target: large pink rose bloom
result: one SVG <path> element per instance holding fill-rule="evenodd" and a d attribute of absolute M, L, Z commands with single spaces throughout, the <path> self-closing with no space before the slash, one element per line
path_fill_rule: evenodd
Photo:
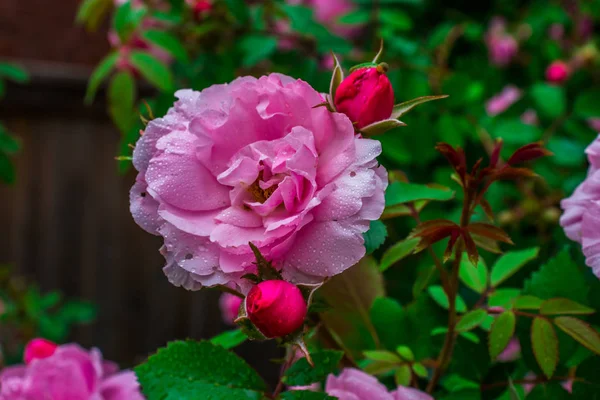
<path fill-rule="evenodd" d="M 587 147 L 586 152 L 590 165 L 586 179 L 577 187 L 571 196 L 561 201 L 561 207 L 564 211 L 560 219 L 560 223 L 566 234 L 570 239 L 582 244 L 584 254 L 586 258 L 586 264 L 591 267 L 595 275 L 600 277 L 600 135 Z"/>
<path fill-rule="evenodd" d="M 345 115 L 330 112 L 324 107 L 315 107 L 325 99 L 305 82 L 274 73 L 257 79 L 252 77 L 239 78 L 229 84 L 215 85 L 201 92 L 182 90 L 175 94 L 179 99 L 165 117 L 151 121 L 134 149 L 133 163 L 139 174 L 130 194 L 131 211 L 136 222 L 150 233 L 163 236 L 165 245 L 162 250 L 167 262 L 164 271 L 173 284 L 191 289 L 235 282 L 246 294 L 250 287 L 242 275 L 256 271 L 254 256 L 248 244 L 252 242 L 282 273 L 285 279 L 294 282 L 316 282 L 345 270 L 360 260 L 365 254 L 363 234 L 384 209 L 384 191 L 387 185 L 387 173 L 375 159 L 381 152 L 380 142 L 355 136 L 352 124 Z"/>
<path fill-rule="evenodd" d="M 52 355 L 31 360 L 28 365 L 5 368 L 0 375 L 0 400 L 143 400 L 135 374 L 130 371 L 118 372 L 118 367 L 114 364 L 102 360 L 102 356 L 98 350 L 93 349 L 89 352 L 74 344 L 60 345 Z"/>
<path fill-rule="evenodd" d="M 340 400 L 362 400 L 366 399 L 373 400 L 433 400 L 433 398 L 427 394 L 416 389 L 405 387 L 399 387 L 394 391 L 388 392 L 387 388 L 374 377 L 362 371 L 352 368 L 346 368 L 341 372 L 339 376 L 329 375 L 326 382 L 325 392 L 329 395 L 337 398 Z"/>

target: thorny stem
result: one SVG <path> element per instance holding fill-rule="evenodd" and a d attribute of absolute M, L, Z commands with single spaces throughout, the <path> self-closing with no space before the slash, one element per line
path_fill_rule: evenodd
<path fill-rule="evenodd" d="M 294 361 L 295 352 L 292 346 L 288 346 L 286 349 L 286 362 L 282 366 L 278 383 L 272 395 L 272 398 L 275 399 L 279 394 L 282 390 L 284 385 L 283 378 L 285 373 L 290 367 Z"/>
<path fill-rule="evenodd" d="M 427 392 L 432 393 L 449 363 L 453 352 L 456 339 L 455 333 L 455 329 L 457 321 L 456 302 L 456 298 L 459 284 L 458 282 L 460 266 L 460 262 L 462 257 L 463 247 L 462 239 L 456 246 L 455 250 L 455 254 L 450 277 L 448 297 L 449 303 L 449 309 L 448 328 L 442 349 L 438 358 L 438 368 L 435 369 L 433 376 L 427 387 Z M 471 194 L 468 186 L 464 191 L 463 207 L 460 220 L 460 225 L 462 229 L 468 226 L 471 214 Z"/>

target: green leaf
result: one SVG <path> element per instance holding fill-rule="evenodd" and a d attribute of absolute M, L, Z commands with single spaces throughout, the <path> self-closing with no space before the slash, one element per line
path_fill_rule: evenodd
<path fill-rule="evenodd" d="M 391 363 L 401 363 L 402 361 L 399 356 L 394 353 L 387 351 L 374 350 L 370 351 L 364 351 L 363 353 L 366 359 Z"/>
<path fill-rule="evenodd" d="M 385 196 L 386 202 L 386 207 L 388 207 L 403 203 L 420 200 L 431 200 L 444 201 L 452 199 L 454 196 L 454 192 L 448 188 L 439 187 L 439 186 L 434 187 L 418 184 L 399 182 L 394 182 L 388 186 Z"/>
<path fill-rule="evenodd" d="M 464 332 L 469 331 L 475 328 L 481 324 L 486 318 L 488 314 L 485 310 L 481 309 L 477 309 L 467 313 L 462 316 L 459 321 L 456 325 L 456 332 Z"/>
<path fill-rule="evenodd" d="M 390 27 L 397 30 L 406 31 L 412 29 L 413 23 L 409 15 L 405 12 L 401 10 L 394 10 L 387 8 L 383 8 L 379 10 L 379 18 L 382 24 Z"/>
<path fill-rule="evenodd" d="M 112 52 L 105 57 L 96 68 L 91 75 L 89 80 L 87 89 L 85 99 L 86 104 L 91 104 L 95 96 L 97 90 L 102 82 L 110 73 L 116 64 L 116 63 L 120 55 L 116 52 Z"/>
<path fill-rule="evenodd" d="M 89 302 L 83 301 L 75 301 L 71 300 L 62 305 L 58 312 L 59 317 L 63 320 L 70 324 L 73 323 L 88 323 L 92 322 L 96 319 L 97 313 L 95 305 Z"/>
<path fill-rule="evenodd" d="M 470 262 L 465 254 L 463 254 L 460 264 L 459 277 L 462 282 L 468 287 L 478 293 L 483 294 L 487 288 L 488 270 L 482 257 L 479 258 L 478 263 L 476 267 Z"/>
<path fill-rule="evenodd" d="M 337 398 L 329 396 L 325 393 L 320 392 L 316 392 L 305 390 L 306 391 L 298 390 L 291 390 L 281 394 L 279 398 L 282 400 L 334 400 Z"/>
<path fill-rule="evenodd" d="M 266 386 L 258 374 L 244 361 L 232 353 L 219 346 L 204 341 L 198 342 L 188 340 L 169 343 L 166 348 L 161 348 L 145 362 L 134 369 L 145 394 L 149 400 L 158 399 L 193 399 L 208 398 L 223 399 L 227 397 L 209 397 L 205 389 L 210 388 L 209 392 L 214 390 L 220 393 L 240 394 L 246 391 L 231 390 L 234 388 L 264 391 Z M 241 398 L 259 398 L 247 395 Z M 186 397 L 196 392 L 196 396 Z"/>
<path fill-rule="evenodd" d="M 554 119 L 565 113 L 566 107 L 566 95 L 563 87 L 555 85 L 551 85 L 546 83 L 536 83 L 531 90 L 531 94 L 536 108 L 540 113 L 543 116 Z"/>
<path fill-rule="evenodd" d="M 456 374 L 452 374 L 445 377 L 442 383 L 445 389 L 451 392 L 455 392 L 467 389 L 475 389 L 479 390 L 480 386 L 479 384 L 470 380 L 465 379 L 460 376 Z"/>
<path fill-rule="evenodd" d="M 370 317 L 369 312 L 376 298 L 383 297 L 385 293 L 384 289 L 383 278 L 373 257 L 365 257 L 359 263 L 340 274 L 331 278 L 319 291 L 327 303 L 331 305 L 332 309 L 320 314 L 325 327 L 337 335 L 346 347 L 354 351 L 353 356 L 360 357 L 362 350 L 374 348 L 375 343 L 378 339 Z"/>
<path fill-rule="evenodd" d="M 585 157 L 585 145 L 570 138 L 558 137 L 553 136 L 548 142 L 547 147 L 553 154 L 552 161 L 558 165 L 570 167 L 577 167 L 583 164 Z"/>
<path fill-rule="evenodd" d="M 424 365 L 423 365 L 419 363 L 416 363 L 412 365 L 412 369 L 414 373 L 418 376 L 422 378 L 427 378 L 428 376 L 428 372 Z"/>
<path fill-rule="evenodd" d="M 538 247 L 531 248 L 522 250 L 506 252 L 498 259 L 492 268 L 491 275 L 491 284 L 494 288 L 509 278 L 514 274 L 528 262 L 536 258 L 540 249 Z"/>
<path fill-rule="evenodd" d="M 406 386 L 410 385 L 412 378 L 412 374 L 411 367 L 408 365 L 403 365 L 396 369 L 394 376 L 396 384 L 396 385 L 401 386 Z"/>
<path fill-rule="evenodd" d="M 370 227 L 368 231 L 363 234 L 365 242 L 366 253 L 367 255 L 372 253 L 380 247 L 384 243 L 387 236 L 387 230 L 385 224 L 379 220 L 375 220 L 370 222 Z"/>
<path fill-rule="evenodd" d="M 7 184 L 14 184 L 16 177 L 16 173 L 14 167 L 11 162 L 7 155 L 1 152 L 0 153 L 0 179 Z"/>
<path fill-rule="evenodd" d="M 562 330 L 578 342 L 588 349 L 600 355 L 600 336 L 597 331 L 585 322 L 573 317 L 564 316 L 555 318 L 554 323 Z"/>
<path fill-rule="evenodd" d="M 578 95 L 575 101 L 574 108 L 575 114 L 582 118 L 591 118 L 600 116 L 600 105 L 598 101 L 600 97 L 600 89 L 593 88 L 595 89 L 589 89 Z"/>
<path fill-rule="evenodd" d="M 380 262 L 380 270 L 383 272 L 396 263 L 411 254 L 414 249 L 420 241 L 420 238 L 413 238 L 401 241 L 388 248 L 383 255 Z"/>
<path fill-rule="evenodd" d="M 241 329 L 236 329 L 227 331 L 226 331 L 212 338 L 210 341 L 212 344 L 221 346 L 226 349 L 230 349 L 236 347 L 246 341 L 248 338 L 242 331 Z"/>
<path fill-rule="evenodd" d="M 305 357 L 300 359 L 289 368 L 284 375 L 283 380 L 288 386 L 304 386 L 324 380 L 330 373 L 334 373 L 343 355 L 343 351 L 329 350 L 321 350 L 321 351 L 310 353 L 315 366 L 311 367 Z"/>
<path fill-rule="evenodd" d="M 367 23 L 370 19 L 371 15 L 370 11 L 365 9 L 365 10 L 358 9 L 342 16 L 338 20 L 340 23 L 345 24 L 354 25 L 363 24 Z"/>
<path fill-rule="evenodd" d="M 395 119 L 388 119 L 384 120 L 378 121 L 359 129 L 363 135 L 368 137 L 375 136 L 383 134 L 388 131 L 398 127 L 407 125 L 403 122 Z"/>
<path fill-rule="evenodd" d="M 541 305 L 540 309 L 540 313 L 544 315 L 571 314 L 584 314 L 582 315 L 595 313 L 595 310 L 586 306 L 580 304 L 571 300 L 563 298 L 556 298 L 547 300 Z"/>
<path fill-rule="evenodd" d="M 13 137 L 8 134 L 8 132 L 4 131 L 2 125 L 0 125 L 0 151 L 5 153 L 12 154 L 16 153 L 20 149 L 20 145 L 18 141 Z"/>
<path fill-rule="evenodd" d="M 137 118 L 134 107 L 136 92 L 135 82 L 133 77 L 129 71 L 123 71 L 116 74 L 111 81 L 108 91 L 108 96 L 109 112 L 114 122 L 124 136 L 130 130 L 132 125 L 136 122 Z"/>
<path fill-rule="evenodd" d="M 183 63 L 189 62 L 189 58 L 186 49 L 178 38 L 172 34 L 168 32 L 157 30 L 148 30 L 143 33 L 143 37 L 147 40 L 162 48 L 171 54 L 174 58 Z"/>
<path fill-rule="evenodd" d="M 542 131 L 540 127 L 525 124 L 517 118 L 513 119 L 503 119 L 498 122 L 492 131 L 494 138 L 502 138 L 505 143 L 513 145 L 523 145 L 540 140 L 542 136 Z"/>
<path fill-rule="evenodd" d="M 437 96 L 426 96 L 420 97 L 398 104 L 394 106 L 392 114 L 390 118 L 395 119 L 399 118 L 411 110 L 418 105 L 431 101 L 446 98 L 449 96 L 447 95 L 439 95 Z"/>
<path fill-rule="evenodd" d="M 564 249 L 540 268 L 538 271 L 533 273 L 530 279 L 525 282 L 524 289 L 524 293 L 536 296 L 542 299 L 547 299 L 557 297 L 561 297 L 568 298 L 582 304 L 587 304 L 590 286 L 586 281 L 581 271 L 574 260 L 570 255 L 568 249 Z"/>
<path fill-rule="evenodd" d="M 24 83 L 28 81 L 29 77 L 27 71 L 21 67 L 12 64 L 4 63 L 0 63 L 0 78 L 4 78 L 20 83 Z"/>
<path fill-rule="evenodd" d="M 537 317 L 533 319 L 531 331 L 531 340 L 533 352 L 538 363 L 547 378 L 551 378 L 555 370 L 559 360 L 558 349 L 558 341 L 555 330 L 549 321 L 541 317 Z"/>
<path fill-rule="evenodd" d="M 133 66 L 138 69 L 141 75 L 149 82 L 159 89 L 166 92 L 173 90 L 174 83 L 172 74 L 169 68 L 159 59 L 147 52 L 137 51 L 132 51 L 130 55 L 130 61 Z"/>
<path fill-rule="evenodd" d="M 377 331 L 382 344 L 389 350 L 394 349 L 398 344 L 397 340 L 401 334 L 403 329 L 401 325 L 405 316 L 402 306 L 394 299 L 387 297 L 380 297 L 375 300 L 370 310 L 370 318 Z"/>
<path fill-rule="evenodd" d="M 398 346 L 396 350 L 396 351 L 400 356 L 403 360 L 411 362 L 414 361 L 414 354 L 410 348 L 406 346 Z"/>
<path fill-rule="evenodd" d="M 442 307 L 449 310 L 449 301 L 447 295 L 441 286 L 431 286 L 427 289 L 430 295 L 436 303 L 437 303 Z M 456 297 L 456 311 L 460 313 L 466 312 L 467 308 L 465 303 L 463 299 L 458 295 Z"/>
<path fill-rule="evenodd" d="M 248 20 L 250 16 L 249 8 L 245 0 L 225 0 L 226 6 L 227 4 L 227 9 L 231 12 L 239 24 L 241 25 L 245 24 Z"/>
<path fill-rule="evenodd" d="M 494 360 L 504 351 L 514 334 L 516 323 L 516 317 L 513 311 L 506 311 L 498 316 L 494 322 L 490 331 L 489 336 L 488 343 L 491 359 Z"/>
<path fill-rule="evenodd" d="M 251 67 L 255 65 L 259 62 L 268 58 L 274 53 L 277 48 L 277 38 L 271 36 L 257 35 L 251 35 L 244 37 L 240 44 L 241 49 L 244 54 L 242 61 L 242 65 L 245 67 Z"/>
<path fill-rule="evenodd" d="M 519 297 L 515 298 L 513 304 L 515 309 L 524 309 L 537 310 L 541 307 L 545 300 L 540 299 L 537 297 L 529 295 L 519 296 Z"/>

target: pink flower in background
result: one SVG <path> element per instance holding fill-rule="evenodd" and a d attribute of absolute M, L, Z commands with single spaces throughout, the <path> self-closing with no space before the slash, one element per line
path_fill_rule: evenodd
<path fill-rule="evenodd" d="M 573 379 L 569 379 L 569 380 L 561 382 L 561 386 L 569 393 L 572 393 L 573 381 L 574 383 Z M 522 385 L 524 389 L 526 395 L 530 393 L 534 388 L 536 385 L 533 383 L 527 383 Z M 532 372 L 528 372 L 525 377 L 525 379 L 535 380 L 538 376 Z"/>
<path fill-rule="evenodd" d="M 486 111 L 489 116 L 494 116 L 504 112 L 512 105 L 522 97 L 522 91 L 513 85 L 507 85 L 500 93 L 496 95 L 489 99 L 486 103 Z"/>
<path fill-rule="evenodd" d="M 509 342 L 507 346 L 502 353 L 498 354 L 497 361 L 502 362 L 511 362 L 515 361 L 520 358 L 521 354 L 521 348 L 520 343 L 517 338 L 513 337 Z"/>
<path fill-rule="evenodd" d="M 352 0 L 287 0 L 287 3 L 293 5 L 303 5 L 312 9 L 314 13 L 314 17 L 316 21 L 330 28 L 332 32 L 339 36 L 349 38 L 355 36 L 360 30 L 360 26 L 343 24 L 338 21 L 344 15 L 354 10 L 355 6 Z"/>
<path fill-rule="evenodd" d="M 600 118 L 591 118 L 587 120 L 588 124 L 589 125 L 591 129 L 595 130 L 596 132 L 600 132 Z"/>
<path fill-rule="evenodd" d="M 30 341 L 25 348 L 24 355 L 24 360 L 26 364 L 30 364 L 33 360 L 38 359 L 46 358 L 50 356 L 55 352 L 58 347 L 58 345 L 52 342 L 42 338 L 37 338 Z"/>
<path fill-rule="evenodd" d="M 345 368 L 337 377 L 332 374 L 328 376 L 326 383 L 325 392 L 329 395 L 337 398 L 340 400 L 361 400 L 365 399 L 374 400 L 433 400 L 433 398 L 425 393 L 415 389 L 406 387 L 398 387 L 396 391 L 389 392 L 386 387 L 382 384 L 374 377 L 362 371 L 352 368 Z"/>
<path fill-rule="evenodd" d="M 553 23 L 550 27 L 548 31 L 550 38 L 556 41 L 560 41 L 564 38 L 565 28 L 564 30 L 564 25 L 559 23 Z"/>
<path fill-rule="evenodd" d="M 551 63 L 546 70 L 545 74 L 547 81 L 551 83 L 560 84 L 564 82 L 569 78 L 571 70 L 568 64 L 560 60 L 558 60 Z"/>
<path fill-rule="evenodd" d="M 517 55 L 519 46 L 517 40 L 511 35 L 506 32 L 506 24 L 504 19 L 500 17 L 494 17 L 491 21 L 487 32 L 485 36 L 485 42 L 488 48 L 489 57 L 491 62 L 495 65 L 502 67 L 509 65 L 516 55 Z"/>
<path fill-rule="evenodd" d="M 20 366 L 5 368 L 0 374 L 0 400 L 143 400 L 135 374 L 130 371 L 119 372 L 116 364 L 102 360 L 102 354 L 94 348 L 89 352 L 74 344 L 58 346 L 52 354 L 36 357 L 30 360 L 27 366 Z"/>
<path fill-rule="evenodd" d="M 383 211 L 387 174 L 375 159 L 381 152 L 380 142 L 355 136 L 352 124 L 345 115 L 330 112 L 324 107 L 313 107 L 325 101 L 322 96 L 305 82 L 277 74 L 257 78 L 249 77 L 238 78 L 229 84 L 215 85 L 202 91 L 182 90 L 175 94 L 179 99 L 165 117 L 151 121 L 136 146 L 133 155 L 133 163 L 139 173 L 130 194 L 132 215 L 138 224 L 150 233 L 163 236 L 165 245 L 161 251 L 167 262 L 164 270 L 172 284 L 190 289 L 229 283 L 237 284 L 246 294 L 252 285 L 242 275 L 256 272 L 255 259 L 248 243 L 252 242 L 282 273 L 285 279 L 294 282 L 317 282 L 342 272 L 360 260 L 365 254 L 363 233 L 368 230 L 370 221 L 378 219 Z"/>
<path fill-rule="evenodd" d="M 222 316 L 224 322 L 230 325 L 234 325 L 234 320 L 237 318 L 239 309 L 243 299 L 239 297 L 232 294 L 227 293 L 223 293 L 220 298 L 219 303 Z"/>
<path fill-rule="evenodd" d="M 571 196 L 561 201 L 561 207 L 564 211 L 560 219 L 560 224 L 568 237 L 572 240 L 582 244 L 583 252 L 586 258 L 586 264 L 591 267 L 595 275 L 600 278 L 600 135 L 587 147 L 586 152 L 590 165 L 586 178 L 575 190 Z"/>
<path fill-rule="evenodd" d="M 534 109 L 527 109 L 521 116 L 520 118 L 523 123 L 529 125 L 537 126 L 539 123 L 539 119 L 537 113 Z"/>
<path fill-rule="evenodd" d="M 195 18 L 199 20 L 203 19 L 205 16 L 209 14 L 213 6 L 212 1 L 208 0 L 186 0 L 186 4 L 190 7 L 193 13 Z"/>

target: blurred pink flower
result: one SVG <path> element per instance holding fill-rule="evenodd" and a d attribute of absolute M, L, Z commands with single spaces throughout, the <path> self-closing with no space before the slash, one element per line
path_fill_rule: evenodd
<path fill-rule="evenodd" d="M 507 85 L 500 93 L 496 95 L 489 99 L 486 103 L 486 111 L 489 116 L 494 116 L 504 112 L 512 105 L 522 97 L 522 91 L 513 85 Z"/>
<path fill-rule="evenodd" d="M 118 372 L 118 367 L 114 363 L 103 361 L 101 353 L 97 349 L 93 349 L 89 352 L 74 344 L 59 346 L 53 354 L 39 358 L 35 358 L 26 366 L 20 366 L 5 368 L 0 374 L 0 400 L 143 400 L 135 374 L 130 371 Z"/>
<path fill-rule="evenodd" d="M 165 244 L 161 252 L 168 262 L 164 270 L 172 284 L 190 289 L 229 283 L 237 284 L 245 294 L 252 286 L 242 275 L 256 271 L 255 258 L 248 243 L 252 242 L 282 273 L 286 280 L 294 282 L 317 282 L 342 272 L 360 260 L 365 254 L 363 233 L 368 230 L 369 221 L 379 219 L 384 207 L 384 191 L 387 186 L 387 173 L 376 160 L 382 149 L 378 141 L 355 136 L 354 128 L 347 116 L 316 106 L 325 99 L 305 82 L 277 74 L 260 77 L 240 77 L 229 84 L 215 85 L 202 91 L 182 90 L 176 93 L 179 99 L 165 117 L 152 120 L 137 143 L 133 155 L 133 163 L 139 173 L 130 194 L 132 215 L 137 223 L 150 233 L 163 236 Z"/>
<path fill-rule="evenodd" d="M 485 36 L 485 42 L 488 48 L 489 57 L 492 64 L 502 67 L 509 65 L 516 55 L 517 55 L 519 46 L 517 41 L 513 36 L 506 32 L 506 24 L 504 19 L 500 17 L 494 17 L 491 21 Z"/>
<path fill-rule="evenodd" d="M 571 196 L 561 201 L 561 207 L 564 212 L 560 219 L 560 224 L 569 238 L 581 244 L 586 260 L 586 264 L 591 267 L 595 275 L 600 278 L 600 135 L 585 149 L 590 165 L 586 179 L 577 187 Z"/>
<path fill-rule="evenodd" d="M 539 121 L 537 113 L 534 109 L 527 109 L 521 116 L 520 118 L 523 123 L 529 125 L 537 126 L 539 123 Z"/>
<path fill-rule="evenodd" d="M 591 129 L 595 130 L 595 131 L 600 133 L 600 118 L 591 118 L 587 120 L 588 124 L 589 125 Z"/>
<path fill-rule="evenodd" d="M 564 25 L 559 23 L 553 23 L 550 27 L 548 31 L 548 34 L 550 38 L 556 41 L 561 41 L 564 37 L 564 31 L 565 33 Z"/>
<path fill-rule="evenodd" d="M 566 81 L 569 77 L 571 69 L 567 63 L 561 60 L 556 60 L 550 64 L 547 68 L 545 73 L 547 81 L 551 83 L 560 84 Z"/>
<path fill-rule="evenodd" d="M 293 5 L 303 5 L 310 8 L 314 11 L 314 17 L 316 21 L 330 28 L 333 33 L 343 37 L 350 38 L 356 35 L 360 30 L 360 26 L 350 25 L 339 22 L 340 17 L 354 10 L 355 6 L 352 0 L 287 0 L 287 3 Z"/>
<path fill-rule="evenodd" d="M 569 380 L 561 382 L 561 386 L 569 393 L 572 393 L 573 381 L 574 383 L 573 379 L 569 379 Z M 526 395 L 530 393 L 534 388 L 537 385 L 533 383 L 527 383 L 522 385 L 525 391 Z M 534 380 L 538 377 L 531 371 L 526 374 L 525 379 Z"/>
<path fill-rule="evenodd" d="M 520 358 L 521 354 L 521 347 L 519 342 L 517 338 L 513 337 L 509 342 L 507 346 L 501 354 L 497 356 L 497 361 L 502 362 L 512 362 Z"/>
<path fill-rule="evenodd" d="M 222 316 L 224 322 L 229 325 L 234 325 L 234 320 L 237 318 L 239 309 L 243 299 L 239 297 L 229 293 L 223 293 L 220 298 L 219 303 Z"/>
<path fill-rule="evenodd" d="M 399 387 L 394 391 L 388 392 L 387 388 L 374 377 L 362 371 L 352 368 L 345 368 L 337 377 L 332 374 L 329 375 L 326 382 L 325 392 L 331 396 L 336 397 L 340 400 L 360 400 L 364 399 L 375 400 L 433 400 L 433 398 L 427 394 L 416 389 L 405 387 Z"/>

